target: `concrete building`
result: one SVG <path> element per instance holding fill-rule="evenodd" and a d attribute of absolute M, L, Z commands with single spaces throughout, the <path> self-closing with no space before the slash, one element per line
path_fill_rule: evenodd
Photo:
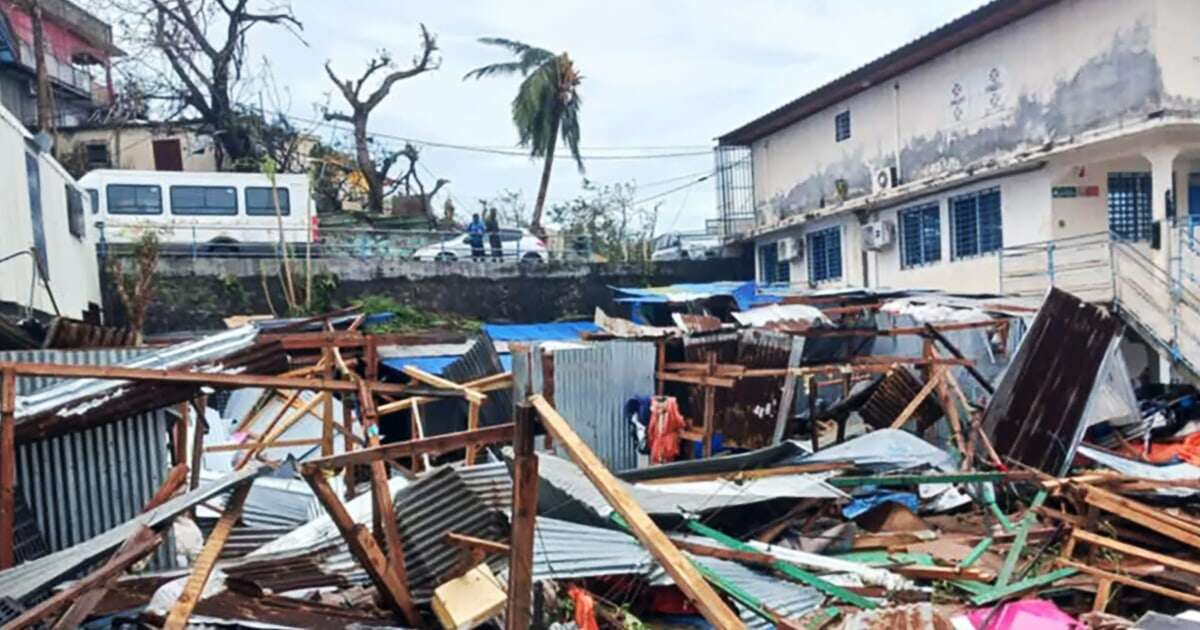
<path fill-rule="evenodd" d="M 854 287 L 913 287 L 1034 295 L 1073 272 L 1098 301 L 1119 301 L 1122 282 L 1134 282 L 1147 293 L 1141 302 L 1167 309 L 1171 299 L 1166 277 L 1187 281 L 1195 254 L 1190 218 L 1200 215 L 1200 40 L 1193 32 L 1200 19 L 1200 3 L 1192 0 L 996 0 L 718 138 L 718 194 L 723 224 L 742 226 L 736 239 L 754 245 L 758 281 L 811 289 Z M 1178 314 L 1146 314 L 1148 332 L 1180 345 Z M 1112 243 L 1146 270 L 1136 283 L 1116 262 Z"/>
<path fill-rule="evenodd" d="M 97 109 L 107 104 L 113 91 L 111 76 L 111 58 L 124 54 L 113 43 L 111 26 L 67 0 L 40 0 L 47 52 L 46 57 L 47 72 L 51 83 L 56 126 L 76 125 L 86 120 Z M 36 61 L 32 20 L 28 12 L 14 0 L 0 0 L 0 104 L 9 109 L 22 123 L 31 126 L 36 123 Z"/>
<path fill-rule="evenodd" d="M 44 313 L 80 318 L 89 312 L 98 314 L 101 302 L 98 264 L 93 239 L 88 238 L 90 206 L 86 193 L 13 114 L 0 105 L 0 181 L 12 184 L 0 186 L 0 219 L 5 227 L 0 233 L 0 302 L 9 307 L 33 308 Z M 41 272 L 35 275 L 35 264 L 40 266 Z"/>
<path fill-rule="evenodd" d="M 148 121 L 123 121 L 110 123 L 90 123 L 58 129 L 56 152 L 73 172 L 81 174 L 94 169 L 112 169 L 201 172 L 213 172 L 218 170 L 217 153 L 219 149 L 211 135 L 197 131 L 199 124 L 191 121 L 162 122 Z"/>

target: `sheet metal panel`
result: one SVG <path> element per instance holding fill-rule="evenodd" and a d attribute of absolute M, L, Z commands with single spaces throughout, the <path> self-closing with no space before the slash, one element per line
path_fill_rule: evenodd
<path fill-rule="evenodd" d="M 170 467 L 168 435 L 171 422 L 163 410 L 125 418 L 112 424 L 17 446 L 17 484 L 51 552 L 59 551 L 91 538 L 135 517 L 162 484 Z M 146 354 L 146 350 L 127 348 L 72 351 L 54 350 L 21 351 L 0 353 L 0 361 L 15 361 L 83 365 L 111 365 L 134 360 Z M 50 377 L 20 377 L 17 381 L 18 396 L 23 396 L 54 385 L 63 380 Z M 174 567 L 174 540 L 169 536 L 155 554 L 154 568 Z"/>
<path fill-rule="evenodd" d="M 784 384 L 784 377 L 738 379 L 733 388 L 716 388 L 714 429 L 727 440 L 742 448 L 753 449 L 767 446 L 772 443 Z M 716 351 L 718 364 L 736 364 L 751 369 L 788 367 L 793 342 L 790 335 L 764 330 L 744 330 L 733 336 L 722 335 L 685 342 L 685 355 L 688 362 L 705 363 L 709 351 Z M 687 414 L 698 425 L 702 424 L 704 387 L 688 386 Z"/>
<path fill-rule="evenodd" d="M 653 395 L 655 388 L 656 347 L 654 343 L 622 340 L 597 343 L 585 349 L 564 349 L 553 352 L 553 403 L 572 427 L 610 470 L 617 471 L 637 468 L 638 455 L 628 420 L 622 417 L 625 401 L 632 397 Z"/>
<path fill-rule="evenodd" d="M 1070 294 L 1056 289 L 1051 289 L 1002 379 L 985 413 L 983 424 L 998 454 L 1053 475 L 1064 475 L 1083 433 L 1085 414 L 1107 358 L 1114 349 L 1123 328 L 1120 320 L 1101 308 L 1087 304 Z"/>

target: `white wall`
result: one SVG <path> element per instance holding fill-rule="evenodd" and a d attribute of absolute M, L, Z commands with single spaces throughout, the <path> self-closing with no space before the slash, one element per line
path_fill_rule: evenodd
<path fill-rule="evenodd" d="M 767 208 L 763 222 L 818 209 L 822 195 L 830 206 L 836 201 L 835 180 L 846 179 L 852 197 L 870 192 L 872 171 L 895 164 L 898 103 L 902 181 L 911 182 L 1043 147 L 1048 141 L 1068 141 L 1083 131 L 1130 120 L 1139 120 L 1162 107 L 1164 76 L 1183 93 L 1189 85 L 1200 95 L 1194 55 L 1168 48 L 1159 41 L 1161 24 L 1172 23 L 1164 41 L 1187 40 L 1187 49 L 1200 47 L 1194 34 L 1197 19 L 1176 24 L 1174 13 L 1187 16 L 1200 10 L 1195 0 L 1155 0 L 1147 3 L 1124 0 L 1065 0 L 969 43 L 752 144 L 756 203 Z M 834 142 L 834 116 L 847 109 L 851 112 L 852 132 L 849 140 Z M 956 98 L 956 85 L 962 88 L 963 101 Z"/>
<path fill-rule="evenodd" d="M 47 154 L 39 154 L 42 213 L 51 288 L 62 315 L 79 318 L 87 308 L 89 302 L 99 305 L 101 301 L 97 260 L 94 247 L 89 238 L 77 238 L 69 233 L 65 185 L 74 185 L 74 181 L 56 161 Z M 34 242 L 25 160 L 32 138 L 9 111 L 0 106 L 0 183 L 0 215 L 3 225 L 0 231 L 0 257 L 30 248 Z M 15 303 L 23 306 L 28 304 L 34 262 L 28 257 L 23 256 L 0 264 L 0 301 Z M 34 294 L 34 308 L 47 313 L 55 312 L 45 288 L 38 287 Z M 87 197 L 84 193 L 86 230 L 93 230 Z"/>

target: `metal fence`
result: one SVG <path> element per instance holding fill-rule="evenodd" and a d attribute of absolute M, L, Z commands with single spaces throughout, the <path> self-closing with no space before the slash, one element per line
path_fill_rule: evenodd
<path fill-rule="evenodd" d="M 159 235 L 161 255 L 167 257 L 214 258 L 279 258 L 284 248 L 293 258 L 343 258 L 386 261 L 415 260 L 430 262 L 474 261 L 496 263 L 538 263 L 552 261 L 589 261 L 595 258 L 593 240 L 585 234 L 557 234 L 544 241 L 512 229 L 502 229 L 499 249 L 493 248 L 489 234 L 482 235 L 481 248 L 473 248 L 468 236 L 462 231 L 391 229 L 360 227 L 322 227 L 315 230 L 305 227 L 263 228 L 265 227 L 145 224 L 124 224 L 119 228 L 97 223 L 100 254 L 128 255 L 137 246 L 132 235 L 153 232 Z"/>
<path fill-rule="evenodd" d="M 58 551 L 90 539 L 137 516 L 164 481 L 170 467 L 168 437 L 171 421 L 163 409 L 123 419 L 104 426 L 22 445 L 17 448 L 17 484 L 51 552 Z M 0 353 L 0 361 L 21 361 L 64 364 L 111 365 L 139 358 L 145 351 L 130 348 L 76 351 L 35 350 Z M 20 377 L 17 382 L 18 395 L 29 394 L 62 380 L 45 377 Z M 169 536 L 156 552 L 154 564 L 157 568 L 174 568 L 174 540 Z"/>

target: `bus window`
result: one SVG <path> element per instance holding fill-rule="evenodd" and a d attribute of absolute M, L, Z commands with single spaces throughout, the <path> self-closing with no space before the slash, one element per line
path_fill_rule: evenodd
<path fill-rule="evenodd" d="M 171 202 L 171 212 L 175 215 L 217 215 L 232 216 L 238 214 L 236 190 L 232 187 L 206 186 L 171 186 L 170 190 Z"/>
<path fill-rule="evenodd" d="M 161 188 L 156 185 L 127 185 L 111 184 L 106 187 L 108 214 L 147 215 L 157 215 L 162 213 Z"/>
<path fill-rule="evenodd" d="M 92 210 L 92 214 L 99 214 L 99 191 L 94 188 L 88 188 L 87 191 L 91 205 Z"/>
<path fill-rule="evenodd" d="M 252 216 L 276 216 L 274 195 L 269 187 L 245 187 L 245 200 L 246 214 Z M 290 206 L 289 189 L 277 186 L 276 190 L 278 195 L 279 211 L 281 215 L 286 216 L 290 215 Z"/>

